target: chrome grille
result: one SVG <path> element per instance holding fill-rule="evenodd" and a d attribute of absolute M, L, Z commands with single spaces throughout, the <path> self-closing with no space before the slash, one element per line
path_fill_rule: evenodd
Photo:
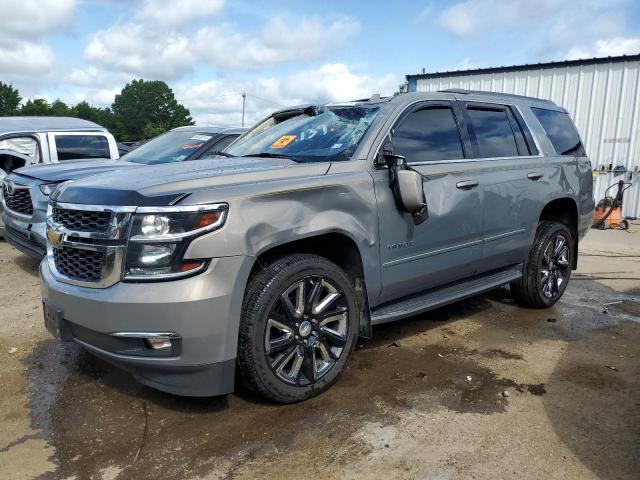
<path fill-rule="evenodd" d="M 93 251 L 65 246 L 59 249 L 53 249 L 53 257 L 56 268 L 59 272 L 69 278 L 80 281 L 87 282 L 96 282 L 101 280 L 105 261 L 105 253 L 101 251 Z"/>
<path fill-rule="evenodd" d="M 64 203 L 52 199 L 49 205 L 47 221 L 47 262 L 53 275 L 62 282 L 92 288 L 106 288 L 120 281 L 130 220 L 137 207 L 121 206 L 104 206 Z"/>
<path fill-rule="evenodd" d="M 29 189 L 23 186 L 12 185 L 11 192 L 10 192 L 5 183 L 3 190 L 4 201 L 7 208 L 8 209 L 19 214 L 31 216 L 33 213 L 33 205 Z"/>
<path fill-rule="evenodd" d="M 56 207 L 53 210 L 53 221 L 70 230 L 84 232 L 104 232 L 108 230 L 112 216 L 112 212 L 73 210 L 63 209 Z"/>

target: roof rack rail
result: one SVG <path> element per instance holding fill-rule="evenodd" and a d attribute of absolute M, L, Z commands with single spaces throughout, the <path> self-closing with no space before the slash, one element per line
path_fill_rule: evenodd
<path fill-rule="evenodd" d="M 458 88 L 449 88 L 451 89 L 438 90 L 438 92 L 443 93 L 471 94 L 475 94 L 489 96 L 496 96 L 510 98 L 522 99 L 533 100 L 537 101 L 551 104 L 556 105 L 553 101 L 545 99 L 521 95 L 504 93 L 500 92 L 483 91 L 477 90 L 470 90 Z"/>

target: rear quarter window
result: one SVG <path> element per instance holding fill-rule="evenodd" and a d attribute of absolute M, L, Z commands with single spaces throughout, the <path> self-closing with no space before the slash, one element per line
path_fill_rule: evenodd
<path fill-rule="evenodd" d="M 578 133 L 571 119 L 567 113 L 556 111 L 532 107 L 531 109 L 543 128 L 558 155 L 573 156 L 581 156 L 585 155 L 585 151 Z"/>

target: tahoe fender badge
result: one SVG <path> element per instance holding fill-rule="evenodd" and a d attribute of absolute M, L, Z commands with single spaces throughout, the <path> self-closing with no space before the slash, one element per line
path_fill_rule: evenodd
<path fill-rule="evenodd" d="M 407 241 L 403 242 L 392 244 L 387 245 L 387 250 L 392 250 L 404 248 L 412 247 L 414 243 L 413 241 Z"/>

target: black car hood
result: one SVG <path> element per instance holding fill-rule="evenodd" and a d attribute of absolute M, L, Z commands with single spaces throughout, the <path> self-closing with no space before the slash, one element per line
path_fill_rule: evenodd
<path fill-rule="evenodd" d="M 117 160 L 106 160 L 78 160 L 66 161 L 61 163 L 31 166 L 18 169 L 14 171 L 23 176 L 37 179 L 47 183 L 60 183 L 65 181 L 74 180 L 102 173 L 130 168 L 144 166 L 141 164 Z"/>

